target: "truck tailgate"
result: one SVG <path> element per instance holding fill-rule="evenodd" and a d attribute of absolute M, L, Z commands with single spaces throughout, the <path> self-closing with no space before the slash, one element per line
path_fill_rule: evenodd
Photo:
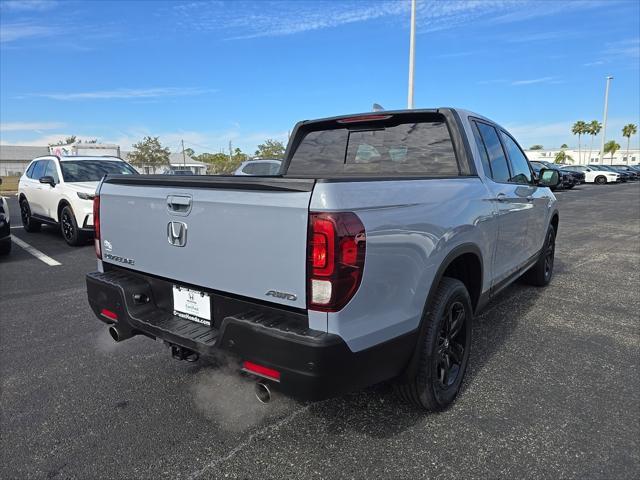
<path fill-rule="evenodd" d="M 194 180 L 196 187 L 192 187 L 189 179 L 145 178 L 141 176 L 123 181 L 107 179 L 100 189 L 100 215 L 103 261 L 172 280 L 179 284 L 188 284 L 300 308 L 306 308 L 306 261 L 308 208 L 314 181 L 298 181 L 290 189 L 282 178 L 273 182 L 263 179 L 214 179 L 207 185 L 205 180 Z"/>

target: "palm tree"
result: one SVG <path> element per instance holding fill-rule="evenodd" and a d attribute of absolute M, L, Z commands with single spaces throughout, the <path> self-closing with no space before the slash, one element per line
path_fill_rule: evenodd
<path fill-rule="evenodd" d="M 596 120 L 592 120 L 588 125 L 587 123 L 588 133 L 591 137 L 591 143 L 589 152 L 589 156 L 590 156 L 593 149 L 593 144 L 595 136 L 597 136 L 600 132 L 602 128 L 602 124 Z M 588 162 L 585 163 L 590 163 L 590 157 Z"/>
<path fill-rule="evenodd" d="M 561 164 L 569 162 L 573 162 L 573 158 L 569 155 L 563 150 L 562 150 L 556 154 L 554 162 L 557 164 Z"/>
<path fill-rule="evenodd" d="M 613 140 L 606 143 L 605 142 L 603 153 L 611 153 L 611 157 L 610 164 L 612 164 L 613 159 L 613 155 L 614 155 L 616 151 L 620 149 L 620 145 L 615 142 Z"/>
<path fill-rule="evenodd" d="M 629 151 L 630 137 L 635 134 L 637 133 L 637 125 L 633 124 L 629 124 L 625 125 L 622 130 L 623 136 L 628 138 L 627 139 L 627 147 L 626 151 L 627 165 L 629 162 Z"/>
<path fill-rule="evenodd" d="M 575 135 L 578 135 L 579 147 L 579 163 L 581 163 L 581 135 L 587 133 L 587 124 L 583 121 L 578 121 L 573 124 L 571 132 Z"/>

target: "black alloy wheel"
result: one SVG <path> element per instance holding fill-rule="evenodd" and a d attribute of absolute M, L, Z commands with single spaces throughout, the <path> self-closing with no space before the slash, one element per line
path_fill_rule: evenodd
<path fill-rule="evenodd" d="M 62 210 L 60 214 L 60 222 L 61 232 L 68 245 L 77 246 L 82 244 L 83 237 L 78 227 L 71 207 L 67 205 Z"/>
<path fill-rule="evenodd" d="M 463 362 L 466 344 L 466 333 L 465 322 L 467 321 L 465 308 L 461 302 L 457 301 L 450 305 L 448 309 L 444 312 L 438 342 L 438 349 L 435 357 L 437 377 L 439 382 L 439 386 L 444 389 L 449 388 L 456 380 L 462 369 Z"/>
<path fill-rule="evenodd" d="M 544 259 L 544 277 L 546 282 L 549 282 L 553 273 L 554 260 L 555 252 L 555 235 L 554 231 L 549 231 L 547 236 L 547 240 L 545 248 Z"/>
<path fill-rule="evenodd" d="M 26 198 L 22 198 L 20 202 L 20 211 L 22 223 L 23 227 L 26 232 L 35 232 L 40 230 L 41 224 L 33 219 L 30 208 L 29 204 Z"/>

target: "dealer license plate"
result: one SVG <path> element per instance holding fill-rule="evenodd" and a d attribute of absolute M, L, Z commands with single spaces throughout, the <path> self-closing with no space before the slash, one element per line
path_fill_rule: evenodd
<path fill-rule="evenodd" d="M 183 318 L 207 325 L 211 325 L 211 310 L 210 297 L 208 293 L 173 285 L 173 314 Z"/>

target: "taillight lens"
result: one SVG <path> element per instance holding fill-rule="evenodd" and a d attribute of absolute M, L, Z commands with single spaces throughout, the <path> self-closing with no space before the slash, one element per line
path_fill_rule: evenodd
<path fill-rule="evenodd" d="M 332 312 L 338 311 L 346 305 L 356 292 L 361 282 L 364 267 L 366 244 L 366 236 L 364 226 L 356 214 L 351 212 L 329 213 L 312 213 L 309 218 L 308 273 L 308 307 L 313 310 Z"/>
<path fill-rule="evenodd" d="M 94 239 L 95 251 L 97 258 L 102 259 L 101 252 L 100 225 L 100 196 L 96 195 L 93 200 L 93 211 L 94 235 Z"/>

